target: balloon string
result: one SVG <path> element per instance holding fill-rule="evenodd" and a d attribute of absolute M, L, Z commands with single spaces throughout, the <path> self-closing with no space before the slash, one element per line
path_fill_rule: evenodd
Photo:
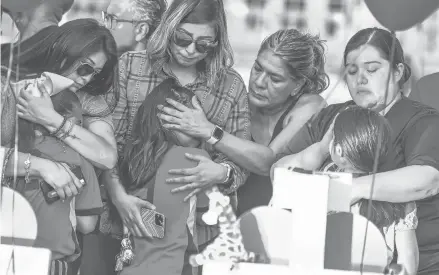
<path fill-rule="evenodd" d="M 18 111 L 16 108 L 14 116 L 15 118 L 14 141 L 14 148 L 13 179 L 12 205 L 11 222 L 11 243 L 12 249 L 11 256 L 6 273 L 9 274 L 9 270 L 12 269 L 12 274 L 15 274 L 15 261 L 16 263 L 15 254 L 15 194 L 15 188 L 17 185 L 18 163 Z M 7 69 L 7 75 L 5 84 L 4 89 L 1 93 L 6 93 L 7 89 L 10 85 L 10 80 L 12 72 L 13 59 L 14 49 L 14 45 L 13 40 L 10 44 L 10 48 L 9 65 Z M 17 57 L 17 72 L 19 71 L 19 63 L 20 43 L 20 39 L 17 44 L 18 53 L 16 59 Z M 11 27 L 11 34 L 14 29 L 14 22 L 12 22 Z M 19 80 L 18 72 L 16 75 L 16 82 L 20 81 Z M 16 98 L 13 89 L 12 91 L 14 98 Z"/>
<path fill-rule="evenodd" d="M 366 217 L 368 221 L 370 221 L 372 210 L 373 194 L 375 183 L 376 178 L 376 174 L 378 170 L 379 158 L 379 153 L 381 149 L 383 140 L 382 139 L 382 135 L 379 135 L 378 139 L 378 143 L 375 151 L 372 177 L 372 181 L 370 190 L 370 194 L 368 200 L 368 206 L 367 213 Z M 365 251 L 368 230 L 369 226 L 369 222 L 367 221 L 366 225 L 362 251 L 360 270 L 360 273 L 363 274 Z M 390 56 L 390 66 L 394 63 L 394 59 L 396 42 L 396 35 L 394 31 L 392 31 L 392 42 Z M 388 98 L 388 94 L 391 72 L 392 67 L 390 67 L 387 76 L 386 82 L 387 84 L 385 92 L 384 101 L 386 103 Z M 380 125 L 379 131 L 384 131 L 384 125 Z"/>

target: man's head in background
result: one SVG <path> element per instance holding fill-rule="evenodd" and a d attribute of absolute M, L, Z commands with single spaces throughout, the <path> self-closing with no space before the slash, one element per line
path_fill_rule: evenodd
<path fill-rule="evenodd" d="M 111 31 L 117 43 L 119 54 L 133 50 L 144 50 L 149 37 L 156 29 L 166 8 L 166 0 L 111 0 L 107 10 L 103 14 L 103 19 L 106 25 Z"/>
<path fill-rule="evenodd" d="M 18 12 L 6 11 L 15 23 L 16 26 L 20 33 L 20 38 L 22 41 L 27 39 L 36 33 L 45 28 L 49 26 L 58 25 L 62 18 L 65 13 L 70 9 L 73 4 L 74 0 L 42 0 L 35 8 L 27 11 L 22 12 Z M 39 1 L 37 0 L 31 0 L 34 1 Z"/>

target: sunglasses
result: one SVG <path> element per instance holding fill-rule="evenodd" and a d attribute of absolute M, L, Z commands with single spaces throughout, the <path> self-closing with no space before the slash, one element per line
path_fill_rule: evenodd
<path fill-rule="evenodd" d="M 218 44 L 218 42 L 213 42 L 202 40 L 194 40 L 190 35 L 190 34 L 179 31 L 175 31 L 173 38 L 173 41 L 177 46 L 185 48 L 192 44 L 193 43 L 195 43 L 195 48 L 199 53 L 203 54 L 208 52 L 209 51 L 213 50 Z"/>
<path fill-rule="evenodd" d="M 86 63 L 80 61 L 80 65 L 76 68 L 76 73 L 80 76 L 82 77 L 92 75 L 92 77 L 93 77 L 101 72 L 99 71 L 98 71 L 93 67 L 90 64 Z"/>

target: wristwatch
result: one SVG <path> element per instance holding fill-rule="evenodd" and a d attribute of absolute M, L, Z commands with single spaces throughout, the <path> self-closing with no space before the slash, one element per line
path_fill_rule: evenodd
<path fill-rule="evenodd" d="M 215 127 L 212 133 L 210 138 L 206 142 L 212 145 L 214 145 L 220 140 L 221 140 L 224 134 L 224 130 L 219 127 L 215 125 Z"/>
<path fill-rule="evenodd" d="M 223 183 L 229 183 L 233 178 L 234 171 L 232 167 L 227 163 L 220 163 L 220 165 L 222 165 L 227 168 L 227 174 L 226 179 L 221 183 L 225 184 Z"/>

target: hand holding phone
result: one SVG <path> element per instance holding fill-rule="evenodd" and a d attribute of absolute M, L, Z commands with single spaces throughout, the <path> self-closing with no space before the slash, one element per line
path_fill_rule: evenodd
<path fill-rule="evenodd" d="M 153 210 L 146 208 L 142 208 L 141 210 L 141 214 L 142 220 L 147 230 L 147 231 L 152 237 L 161 239 L 164 238 L 165 232 L 165 216 L 162 214 Z"/>
<path fill-rule="evenodd" d="M 60 198 L 59 196 L 53 187 L 46 182 L 44 181 L 40 181 L 40 187 L 42 192 L 45 199 L 48 204 L 51 204 L 59 200 Z M 86 184 L 82 171 L 80 166 L 69 166 L 72 172 L 82 183 Z"/>

